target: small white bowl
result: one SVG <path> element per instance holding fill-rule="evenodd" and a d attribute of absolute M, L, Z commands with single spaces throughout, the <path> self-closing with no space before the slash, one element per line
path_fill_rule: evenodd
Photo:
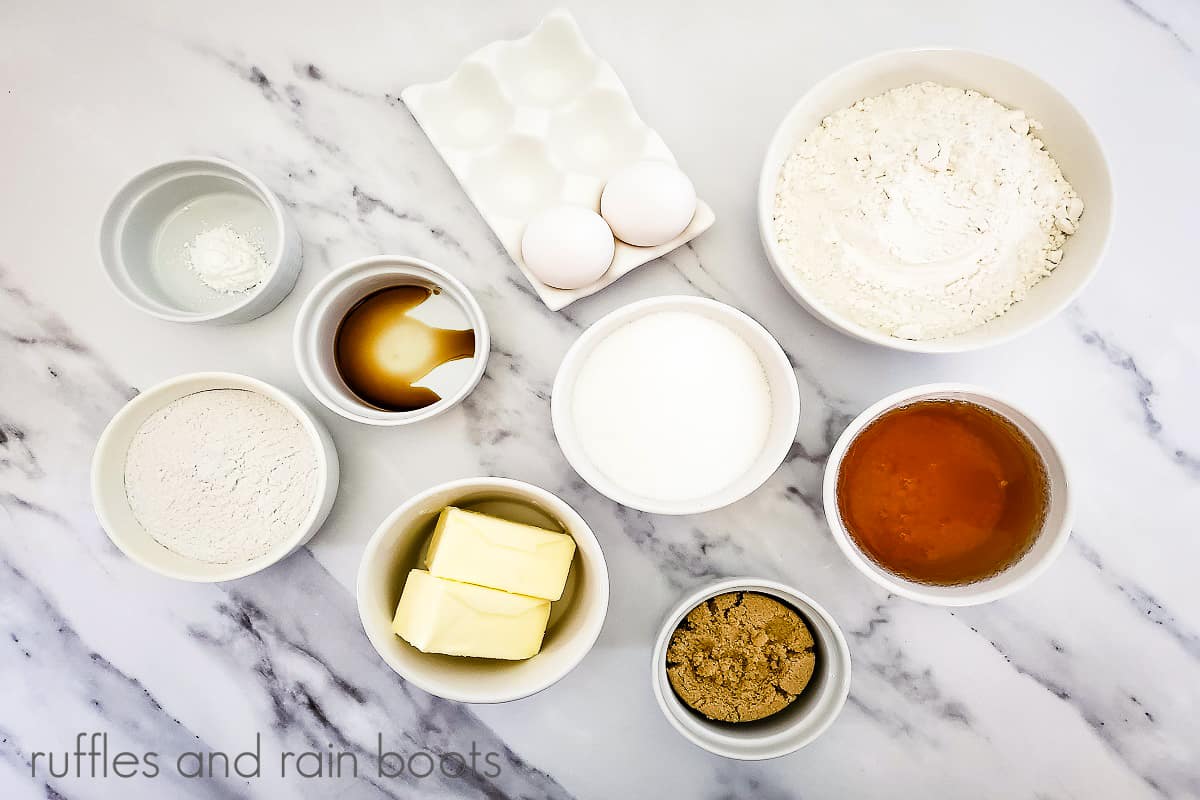
<path fill-rule="evenodd" d="M 1010 402 L 980 387 L 954 383 L 940 383 L 912 387 L 884 398 L 858 415 L 841 434 L 830 453 L 823 479 L 823 499 L 825 515 L 837 545 L 856 568 L 873 581 L 894 594 L 928 604 L 951 607 L 977 605 L 1002 598 L 1027 585 L 1048 568 L 1068 542 L 1074 517 L 1073 500 L 1065 462 L 1058 448 L 1046 432 L 1029 414 Z M 997 575 L 969 584 L 950 586 L 923 584 L 903 578 L 882 568 L 861 550 L 846 530 L 837 501 L 837 476 L 847 449 L 863 429 L 885 412 L 923 400 L 960 400 L 980 405 L 1004 417 L 1029 438 L 1044 463 L 1049 483 L 1049 505 L 1042 529 L 1034 543 L 1021 559 Z"/>
<path fill-rule="evenodd" d="M 374 648 L 395 672 L 421 689 L 446 699 L 470 703 L 500 703 L 523 698 L 547 688 L 569 673 L 587 654 L 601 632 L 608 605 L 610 579 L 599 542 L 584 520 L 564 501 L 541 488 L 519 481 L 501 478 L 472 478 L 436 485 L 405 502 L 384 520 L 364 549 L 357 580 L 357 600 L 361 622 Z M 391 625 L 407 574 L 418 565 L 440 510 L 450 505 L 466 506 L 533 524 L 541 522 L 537 517 L 518 518 L 532 507 L 575 539 L 577 550 L 562 598 L 552 604 L 549 624 L 540 653 L 524 661 L 508 661 L 429 654 L 417 650 L 392 631 Z"/>
<path fill-rule="evenodd" d="M 753 578 L 730 578 L 705 587 L 682 600 L 666 617 L 655 644 L 651 665 L 651 678 L 656 700 L 669 723 L 689 741 L 714 754 L 739 760 L 764 760 L 789 754 L 809 744 L 828 728 L 840 713 L 848 696 L 851 672 L 850 652 L 842 631 L 829 613 L 809 596 L 779 582 Z M 689 612 L 712 597 L 735 591 L 755 592 L 771 596 L 798 611 L 814 637 L 817 666 L 811 681 L 799 697 L 783 710 L 765 719 L 742 723 L 721 723 L 706 718 L 683 703 L 670 684 L 666 667 L 666 655 L 672 635 Z"/>
<path fill-rule="evenodd" d="M 99 521 L 113 543 L 132 560 L 151 570 L 168 577 L 195 582 L 216 582 L 232 580 L 258 572 L 287 557 L 308 542 L 322 526 L 334 502 L 339 482 L 339 460 L 331 438 L 323 425 L 291 395 L 265 382 L 240 374 L 211 372 L 181 375 L 149 388 L 128 402 L 112 419 L 101 434 L 92 458 L 91 487 L 93 504 Z M 147 533 L 134 516 L 128 501 L 124 479 L 126 454 L 133 437 L 146 419 L 173 401 L 198 392 L 216 389 L 238 389 L 254 392 L 276 401 L 294 415 L 311 438 L 318 464 L 318 482 L 313 505 L 303 523 L 290 538 L 263 555 L 248 562 L 229 564 L 211 564 L 181 556 L 162 546 Z"/>
<path fill-rule="evenodd" d="M 974 350 L 1011 340 L 1055 316 L 1080 293 L 1098 270 L 1107 248 L 1112 223 L 1114 198 L 1109 166 L 1099 140 L 1081 113 L 1058 91 L 1030 71 L 994 56 L 964 50 L 929 48 L 885 52 L 848 65 L 811 87 L 789 112 L 775 132 L 765 156 L 758 187 L 758 216 L 760 233 L 769 262 L 784 286 L 802 306 L 825 324 L 860 340 L 908 352 L 943 353 Z M 793 268 L 777 243 L 773 217 L 778 177 L 793 148 L 825 117 L 864 98 L 924 80 L 979 91 L 1008 106 L 1020 109 L 1046 126 L 1038 134 L 1084 202 L 1085 211 L 1077 232 L 1068 239 L 1061 264 L 1004 314 L 968 332 L 936 339 L 916 341 L 895 337 L 858 324 L 817 299 Z"/>
<path fill-rule="evenodd" d="M 333 272 L 317 284 L 305 299 L 295 322 L 293 340 L 297 368 L 305 385 L 324 406 L 347 419 L 376 426 L 401 426 L 426 420 L 446 412 L 466 398 L 482 379 L 490 351 L 490 333 L 486 318 L 477 301 L 465 285 L 445 271 L 425 261 L 399 255 L 380 255 L 353 262 Z M 435 287 L 460 307 L 475 333 L 475 351 L 471 373 L 456 390 L 430 406 L 412 411 L 386 411 L 367 404 L 352 392 L 341 377 L 335 364 L 335 340 L 340 322 L 355 304 L 371 293 L 388 287 L 414 284 Z"/>
<path fill-rule="evenodd" d="M 301 267 L 301 239 L 276 195 L 258 177 L 233 164 L 217 158 L 191 157 L 159 164 L 131 178 L 114 196 L 102 220 L 99 238 L 101 259 L 108 278 L 121 295 L 138 309 L 164 320 L 177 322 L 224 324 L 249 321 L 275 308 L 293 288 Z M 227 223 L 243 236 L 262 246 L 270 267 L 262 283 L 243 293 L 220 293 L 206 286 L 187 266 L 185 248 L 195 235 Z"/>
<path fill-rule="evenodd" d="M 578 474 L 597 491 L 624 506 L 656 514 L 677 515 L 695 514 L 724 507 L 752 493 L 772 475 L 783 461 L 794 442 L 799 421 L 800 401 L 796 377 L 786 354 L 767 330 L 749 316 L 730 306 L 710 299 L 690 296 L 665 296 L 638 301 L 615 310 L 591 325 L 573 344 L 562 361 L 553 386 L 551 408 L 553 428 L 563 454 Z M 638 318 L 665 311 L 683 311 L 703 315 L 724 325 L 737 334 L 755 351 L 766 373 L 772 397 L 772 416 L 765 446 L 756 461 L 742 477 L 718 492 L 692 500 L 665 501 L 637 494 L 619 485 L 605 475 L 591 462 L 578 438 L 573 417 L 573 388 L 580 370 L 597 344 L 614 331 Z"/>

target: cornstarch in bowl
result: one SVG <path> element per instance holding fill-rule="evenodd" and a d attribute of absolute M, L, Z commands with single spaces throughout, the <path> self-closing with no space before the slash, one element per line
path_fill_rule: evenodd
<path fill-rule="evenodd" d="M 318 457 L 311 438 L 295 415 L 277 401 L 253 391 L 238 389 L 213 389 L 186 395 L 161 408 L 142 423 L 129 444 L 124 463 L 125 492 L 135 519 L 154 540 L 177 555 L 211 564 L 242 564 L 264 555 L 296 535 L 317 501 Z"/>

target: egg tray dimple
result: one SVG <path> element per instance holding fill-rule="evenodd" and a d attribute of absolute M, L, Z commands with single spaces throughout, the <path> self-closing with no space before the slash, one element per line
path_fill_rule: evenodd
<path fill-rule="evenodd" d="M 572 15 L 560 9 L 549 14 L 533 32 L 519 40 L 494 42 L 471 54 L 451 76 L 442 82 L 409 86 L 400 95 L 475 206 L 546 305 L 554 311 L 601 290 L 635 268 L 682 245 L 709 228 L 715 219 L 711 208 L 699 199 L 694 217 L 684 231 L 669 242 L 655 247 L 636 247 L 617 240 L 611 268 L 593 284 L 568 291 L 543 284 L 525 265 L 520 240 L 528 223 L 543 210 L 561 204 L 581 205 L 598 211 L 602 188 L 616 171 L 643 158 L 676 162 L 662 138 L 641 120 L 617 74 L 587 46 Z"/>

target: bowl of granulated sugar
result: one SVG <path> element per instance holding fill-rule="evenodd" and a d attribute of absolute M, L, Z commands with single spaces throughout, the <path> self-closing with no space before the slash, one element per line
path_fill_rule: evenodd
<path fill-rule="evenodd" d="M 295 552 L 316 534 L 331 509 L 338 486 L 339 461 L 330 436 L 321 423 L 289 394 L 260 380 L 232 373 L 196 373 L 173 378 L 138 395 L 117 413 L 102 433 L 93 456 L 91 481 L 94 508 L 105 532 L 123 553 L 141 565 L 168 577 L 197 582 L 217 582 L 239 578 L 262 570 Z"/>
<path fill-rule="evenodd" d="M 934 353 L 974 350 L 1013 339 L 1056 315 L 1084 289 L 1104 258 L 1114 211 L 1110 171 L 1099 140 L 1080 112 L 1046 81 L 1024 68 L 992 56 L 956 49 L 916 49 L 887 52 L 853 63 L 814 85 L 785 116 L 768 148 L 760 177 L 758 204 L 760 233 L 768 259 L 784 286 L 818 320 L 857 339 L 904 351 Z"/>
<path fill-rule="evenodd" d="M 568 463 L 597 491 L 626 506 L 651 513 L 676 515 L 701 513 L 726 506 L 752 493 L 776 471 L 793 444 L 799 420 L 800 398 L 794 371 L 778 342 L 756 321 L 730 306 L 705 298 L 667 295 L 626 305 L 598 320 L 579 337 L 562 360 L 552 391 L 551 414 L 555 436 Z"/>

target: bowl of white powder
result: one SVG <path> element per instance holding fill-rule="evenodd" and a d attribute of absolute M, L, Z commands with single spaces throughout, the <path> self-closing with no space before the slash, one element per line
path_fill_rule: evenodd
<path fill-rule="evenodd" d="M 92 498 L 97 517 L 111 540 L 132 560 L 167 577 L 198 582 L 219 582 L 244 577 L 274 564 L 303 546 L 320 528 L 332 507 L 339 480 L 339 461 L 331 438 L 321 423 L 290 395 L 260 380 L 232 373 L 196 373 L 173 378 L 139 394 L 117 413 L 101 435 L 92 460 Z"/>
<path fill-rule="evenodd" d="M 700 297 L 666 296 L 636 302 L 615 310 L 593 324 L 574 343 L 562 361 L 552 391 L 551 414 L 555 436 L 568 462 L 594 489 L 625 506 L 652 513 L 677 515 L 699 513 L 727 506 L 753 492 L 777 470 L 795 441 L 801 407 L 794 370 L 778 342 L 755 320 L 728 305 Z"/>
<path fill-rule="evenodd" d="M 1023 68 L 989 55 L 953 49 L 919 49 L 884 53 L 853 63 L 812 87 L 786 116 L 769 145 L 760 179 L 758 209 L 761 236 L 771 265 L 789 292 L 819 320 L 858 339 L 906 351 L 936 353 L 972 350 L 1006 341 L 1053 317 L 1075 298 L 1097 270 L 1108 243 L 1114 199 L 1109 169 L 1098 139 L 1081 114 L 1053 87 Z"/>
<path fill-rule="evenodd" d="M 301 267 L 301 238 L 278 198 L 262 180 L 243 168 L 218 158 L 191 157 L 158 164 L 129 179 L 115 194 L 102 221 L 99 240 L 101 259 L 107 276 L 121 295 L 138 309 L 164 320 L 189 323 L 224 324 L 249 321 L 275 308 L 293 288 Z"/>

